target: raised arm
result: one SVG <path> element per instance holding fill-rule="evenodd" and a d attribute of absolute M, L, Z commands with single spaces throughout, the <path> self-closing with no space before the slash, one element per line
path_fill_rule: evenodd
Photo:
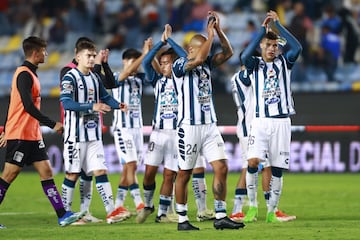
<path fill-rule="evenodd" d="M 205 40 L 204 42 L 199 42 L 196 44 L 201 44 L 201 46 L 198 46 L 199 50 L 196 54 L 196 55 L 189 59 L 185 65 L 185 71 L 189 71 L 195 68 L 203 63 L 207 58 L 210 52 L 214 37 L 214 31 L 215 21 L 211 21 L 207 26 L 207 30 L 208 36 Z"/>
<path fill-rule="evenodd" d="M 171 40 L 172 29 L 170 25 L 166 23 L 165 28 L 163 35 L 164 39 L 174 50 L 179 57 L 185 57 L 187 56 L 187 52 L 172 39 Z"/>
<path fill-rule="evenodd" d="M 118 81 L 122 81 L 126 79 L 132 73 L 138 69 L 147 53 L 150 51 L 152 42 L 150 38 L 149 38 L 144 41 L 143 50 L 141 56 L 137 58 L 134 62 L 123 69 L 123 71 L 121 71 L 119 77 L 118 76 Z"/>
<path fill-rule="evenodd" d="M 270 11 L 271 16 L 274 16 L 273 19 L 275 27 L 279 30 L 280 35 L 286 39 L 288 45 L 289 43 L 290 47 L 290 51 L 289 49 L 285 54 L 285 58 L 291 63 L 293 63 L 296 61 L 302 50 L 302 46 L 301 45 L 295 37 L 286 29 L 281 24 L 278 17 L 277 16 L 276 12 L 272 11 Z"/>
<path fill-rule="evenodd" d="M 229 41 L 227 37 L 222 29 L 220 25 L 220 19 L 217 13 L 213 11 L 209 11 L 209 17 L 215 17 L 215 29 L 219 38 L 222 50 L 221 52 L 214 55 L 212 59 L 212 64 L 215 68 L 216 67 L 227 61 L 228 59 L 232 57 L 233 53 L 233 50 Z"/>
<path fill-rule="evenodd" d="M 256 49 L 259 45 L 262 39 L 265 35 L 267 30 L 267 26 L 271 19 L 270 17 L 266 17 L 262 24 L 262 25 L 258 34 L 254 40 L 255 41 L 251 41 L 248 46 L 244 49 L 242 54 L 241 56 L 241 60 L 244 65 L 249 69 L 252 69 L 254 65 L 254 61 L 253 56 L 255 53 Z"/>
<path fill-rule="evenodd" d="M 104 49 L 106 50 L 100 50 L 95 60 L 96 62 L 94 67 L 93 72 L 97 73 L 100 76 L 105 88 L 110 89 L 118 87 L 113 73 L 109 65 L 108 66 L 109 49 Z M 104 74 L 103 74 L 101 70 L 102 70 L 103 68 Z"/>
<path fill-rule="evenodd" d="M 163 41 L 159 41 L 158 43 L 154 45 L 154 46 L 145 56 L 143 60 L 142 65 L 149 81 L 153 82 L 157 77 L 160 72 L 156 71 L 153 66 L 152 63 L 153 60 L 157 53 L 165 43 Z"/>

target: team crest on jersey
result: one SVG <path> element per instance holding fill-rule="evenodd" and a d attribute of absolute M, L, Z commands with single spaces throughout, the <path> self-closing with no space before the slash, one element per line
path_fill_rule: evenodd
<path fill-rule="evenodd" d="M 178 102 L 177 100 L 173 85 L 165 88 L 164 92 L 160 93 L 160 102 L 159 111 L 162 113 L 161 116 L 162 119 L 172 119 L 176 117 L 177 116 L 173 113 L 178 111 Z"/>

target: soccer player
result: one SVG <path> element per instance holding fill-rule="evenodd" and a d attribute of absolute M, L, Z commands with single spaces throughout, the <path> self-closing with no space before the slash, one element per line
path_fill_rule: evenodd
<path fill-rule="evenodd" d="M 143 85 L 147 84 L 144 73 L 140 73 L 138 70 L 144 57 L 148 52 L 150 48 L 150 39 L 145 39 L 142 53 L 135 49 L 131 48 L 125 50 L 122 55 L 123 67 L 122 71 L 114 73 L 116 79 L 114 86 L 111 86 L 114 98 L 128 103 L 128 114 L 121 111 L 115 110 L 114 114 L 112 127 L 114 136 L 114 140 L 119 159 L 123 166 L 123 170 L 119 182 L 115 204 L 117 208 L 122 209 L 123 215 L 127 217 L 131 216 L 130 212 L 124 207 L 124 203 L 128 190 L 135 204 L 136 210 L 138 214 L 144 207 L 136 174 L 137 166 L 140 162 L 142 157 L 143 141 L 143 123 L 141 107 L 142 91 Z"/>
<path fill-rule="evenodd" d="M 250 128 L 250 124 L 253 114 L 253 96 L 251 83 L 245 66 L 241 62 L 241 56 L 240 59 L 241 70 L 235 73 L 231 79 L 233 99 L 237 108 L 237 114 L 238 118 L 237 127 L 237 137 L 238 137 L 241 150 L 241 159 L 243 163 L 242 168 L 241 174 L 236 186 L 233 210 L 229 218 L 235 221 L 241 221 L 244 219 L 245 215 L 242 210 L 245 199 L 247 195 L 246 182 L 245 178 L 247 166 L 247 159 L 246 157 L 248 141 L 248 135 Z"/>
<path fill-rule="evenodd" d="M 241 69 L 231 77 L 233 99 L 237 107 L 238 122 L 237 125 L 237 135 L 241 149 L 241 157 L 243 164 L 241 174 L 236 186 L 233 210 L 230 219 L 237 221 L 251 222 L 257 219 L 246 219 L 242 210 L 245 199 L 247 195 L 246 182 L 246 172 L 248 167 L 247 156 L 248 135 L 250 130 L 250 124 L 254 114 L 253 99 L 253 91 L 248 72 L 241 61 L 241 54 L 239 54 Z M 267 206 L 269 201 L 270 192 L 271 169 L 267 157 L 262 164 L 258 171 L 262 173 L 262 187 L 264 194 L 264 196 Z M 286 214 L 279 210 L 275 211 L 275 213 L 277 218 L 281 221 L 290 221 L 296 219 L 296 216 L 291 216 Z M 257 193 L 258 173 L 255 173 L 255 185 L 253 186 L 256 190 L 255 194 Z M 257 207 L 257 202 L 250 204 Z M 257 200 L 256 195 L 253 200 Z"/>
<path fill-rule="evenodd" d="M 65 210 L 60 195 L 54 182 L 50 161 L 46 152 L 40 128 L 40 123 L 50 128 L 59 133 L 63 133 L 63 127 L 62 123 L 54 121 L 46 116 L 40 111 L 41 95 L 41 86 L 36 71 L 39 64 L 44 63 L 47 55 L 46 49 L 47 43 L 42 39 L 34 36 L 30 36 L 23 41 L 23 49 L 25 57 L 25 61 L 21 66 L 17 68 L 13 76 L 12 85 L 10 96 L 10 103 L 8 109 L 5 127 L 5 135 L 1 142 L 2 147 L 7 145 L 6 152 L 6 162 L 0 180 L 0 205 L 10 185 L 16 178 L 25 165 L 33 165 L 36 170 L 39 174 L 41 183 L 43 190 L 53 207 L 58 217 L 58 224 L 61 226 L 69 225 L 84 216 L 85 212 L 76 214 Z"/>
<path fill-rule="evenodd" d="M 243 52 L 241 59 L 248 71 L 253 88 L 254 102 L 254 117 L 251 123 L 251 128 L 248 141 L 248 168 L 246 174 L 247 193 L 249 198 L 250 206 L 246 216 L 246 221 L 252 221 L 258 216 L 258 209 L 255 203 L 256 191 L 254 187 L 259 163 L 264 161 L 268 157 L 272 171 L 269 204 L 267 210 L 266 222 L 279 222 L 275 214 L 282 188 L 282 176 L 283 170 L 289 169 L 289 161 L 291 134 L 291 123 L 290 116 L 295 113 L 293 105 L 293 101 L 290 88 L 290 82 L 291 70 L 302 49 L 299 43 L 280 23 L 277 13 L 273 11 L 269 11 L 262 25 L 261 31 L 254 41 L 249 44 Z M 276 29 L 289 45 L 289 50 L 282 54 L 278 54 L 278 35 L 271 28 L 276 27 Z M 255 50 L 260 45 L 261 51 L 261 57 L 254 56 Z"/>
<path fill-rule="evenodd" d="M 144 58 L 143 62 L 143 66 L 148 79 L 154 87 L 155 101 L 155 105 L 152 123 L 153 129 L 150 137 L 148 150 L 145 159 L 145 173 L 143 182 L 145 206 L 136 218 L 136 222 L 143 223 L 146 219 L 154 210 L 153 197 L 156 185 L 155 178 L 158 168 L 162 164 L 164 165 L 163 176 L 163 181 L 160 190 L 160 198 L 158 210 L 155 222 L 161 223 L 166 222 L 171 222 L 175 221 L 167 216 L 168 209 L 171 205 L 173 186 L 178 168 L 177 152 L 176 145 L 176 131 L 178 107 L 177 90 L 176 85 L 172 77 L 172 62 L 179 56 L 187 56 L 186 52 L 170 38 L 171 32 L 171 26 L 167 24 L 159 42 L 152 48 Z M 159 61 L 153 59 L 160 50 L 162 50 L 159 57 Z M 171 48 L 165 47 L 168 42 Z M 155 64 L 155 69 L 152 65 Z"/>
<path fill-rule="evenodd" d="M 72 225 L 79 225 L 84 224 L 89 222 L 96 223 L 102 222 L 102 220 L 95 217 L 91 215 L 90 210 L 90 205 L 92 197 L 93 185 L 92 176 L 88 176 L 82 171 L 81 171 L 79 183 L 80 197 L 80 211 L 87 211 L 86 215 L 81 219 Z M 115 82 L 114 78 L 113 73 L 110 68 L 107 61 L 108 60 L 109 50 L 108 49 L 104 50 L 100 50 L 95 60 L 95 65 L 93 71 L 99 74 L 103 80 L 104 85 L 108 82 Z M 76 68 L 78 64 L 75 58 L 60 70 L 60 83 L 63 78 L 67 72 L 74 68 Z M 93 43 L 93 41 L 86 37 L 80 37 L 76 42 L 74 52 L 76 53 L 78 46 L 81 42 L 89 42 Z M 62 189 L 69 194 L 73 194 L 72 188 L 75 186 L 68 186 L 65 181 L 62 185 Z M 64 111 L 60 101 L 61 111 L 61 118 L 63 123 Z M 68 202 L 65 206 L 66 210 L 71 210 L 71 202 Z M 102 75 L 101 70 L 102 66 L 105 74 L 106 75 Z M 67 199 L 72 199 L 72 197 L 68 195 Z"/>
<path fill-rule="evenodd" d="M 91 71 L 94 65 L 96 54 L 96 50 L 95 45 L 91 42 L 83 41 L 77 46 L 76 55 L 77 67 L 72 69 L 66 73 L 61 82 L 61 87 L 60 100 L 65 111 L 64 118 L 64 162 L 66 175 L 63 184 L 72 188 L 63 188 L 62 197 L 62 201 L 66 204 L 71 203 L 75 184 L 82 170 L 88 175 L 94 175 L 95 177 L 97 191 L 101 197 L 107 214 L 106 220 L 109 224 L 118 222 L 124 220 L 118 209 L 115 209 L 111 185 L 107 176 L 107 168 L 105 164 L 103 144 L 102 141 L 102 132 L 99 113 L 104 113 L 108 112 L 112 109 L 121 109 L 126 112 L 126 105 L 118 102 L 107 93 L 102 83 L 100 76 Z"/>
<path fill-rule="evenodd" d="M 209 16 L 210 21 L 207 27 L 208 36 L 197 34 L 193 36 L 189 44 L 188 56 L 177 59 L 173 65 L 173 74 L 179 90 L 178 100 L 179 107 L 177 133 L 178 157 L 179 170 L 176 180 L 176 187 L 175 191 L 176 201 L 176 210 L 179 215 L 178 226 L 178 231 L 196 230 L 200 229 L 190 224 L 187 214 L 187 185 L 196 162 L 200 152 L 211 165 L 214 171 L 213 189 L 216 218 L 213 225 L 217 229 L 231 228 L 229 229 L 238 229 L 245 226 L 243 223 L 237 223 L 229 219 L 226 214 L 226 195 L 227 175 L 228 169 L 223 139 L 216 125 L 216 116 L 212 98 L 212 89 L 210 69 L 218 66 L 223 63 L 231 57 L 233 53 L 232 48 L 226 36 L 220 26 L 220 22 L 217 13 L 210 11 Z M 214 28 L 218 36 L 223 50 L 213 56 L 208 56 L 215 35 Z"/>

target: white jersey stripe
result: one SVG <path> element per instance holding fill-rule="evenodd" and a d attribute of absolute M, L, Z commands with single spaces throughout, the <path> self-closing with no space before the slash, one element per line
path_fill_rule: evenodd
<path fill-rule="evenodd" d="M 99 114 L 90 110 L 81 112 L 68 110 L 65 110 L 64 117 L 64 142 L 84 142 L 97 140 L 101 140 L 101 126 Z M 83 75 L 76 68 L 69 71 L 64 77 L 61 83 L 71 88 L 71 95 L 65 94 L 61 97 L 66 98 L 71 96 L 72 100 L 81 104 L 94 102 L 95 103 L 100 102 L 99 95 L 99 78 L 91 72 L 87 75 Z"/>
<path fill-rule="evenodd" d="M 206 124 L 213 123 L 217 121 L 212 95 L 212 86 L 210 74 L 210 57 L 201 65 L 193 69 L 186 72 L 184 68 L 188 60 L 184 56 L 174 61 L 173 70 L 174 79 L 178 85 L 179 93 L 179 119 L 178 123 L 184 123 L 192 125 Z"/>

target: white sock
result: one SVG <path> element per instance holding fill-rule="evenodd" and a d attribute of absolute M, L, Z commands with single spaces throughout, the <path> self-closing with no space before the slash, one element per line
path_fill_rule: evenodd
<path fill-rule="evenodd" d="M 197 211 L 200 212 L 201 212 L 207 209 L 206 202 L 207 189 L 206 182 L 204 177 L 199 178 L 197 177 L 193 177 L 192 180 L 192 186 L 194 194 L 195 200 L 197 207 Z"/>
<path fill-rule="evenodd" d="M 145 190 L 144 188 L 144 201 L 145 207 L 152 207 L 154 206 L 153 201 L 154 190 Z"/>
<path fill-rule="evenodd" d="M 257 179 L 256 173 L 249 173 L 247 170 L 246 172 L 246 180 L 247 194 L 249 201 L 249 206 L 252 207 L 256 207 L 258 206 L 257 199 L 257 194 L 256 181 L 256 177 Z"/>
<path fill-rule="evenodd" d="M 245 190 L 246 189 L 236 189 L 236 192 L 234 200 L 234 205 L 232 213 L 234 214 L 240 212 L 242 212 L 243 205 L 246 198 L 247 194 Z"/>
<path fill-rule="evenodd" d="M 107 214 L 109 214 L 115 209 L 113 199 L 113 195 L 111 186 L 110 182 L 100 181 L 99 182 L 97 178 L 96 183 L 96 188 L 103 202 Z"/>
<path fill-rule="evenodd" d="M 280 196 L 282 189 L 283 182 L 282 181 L 282 177 L 279 178 L 279 177 L 272 176 L 271 178 L 270 189 L 270 196 L 269 201 L 268 212 L 274 212 L 279 202 Z"/>
<path fill-rule="evenodd" d="M 91 181 L 85 180 L 84 179 L 80 177 L 79 187 L 80 191 L 80 211 L 87 211 L 89 212 L 91 200 L 92 198 L 93 184 L 91 179 Z"/>
<path fill-rule="evenodd" d="M 166 215 L 169 207 L 171 204 L 171 196 L 168 196 L 160 195 L 159 205 L 158 209 L 158 213 L 157 216 Z"/>
<path fill-rule="evenodd" d="M 168 208 L 167 213 L 168 214 L 174 214 L 176 213 L 175 206 L 175 196 L 174 198 L 175 194 L 175 187 L 173 187 L 173 189 L 171 197 L 171 203 Z"/>
<path fill-rule="evenodd" d="M 65 178 L 63 183 L 62 186 L 62 196 L 61 196 L 64 207 L 66 211 L 71 211 L 71 208 L 73 199 L 75 184 L 76 182 Z"/>
<path fill-rule="evenodd" d="M 216 219 L 220 219 L 226 217 L 226 202 L 221 200 L 216 200 L 215 198 L 214 203 L 215 215 Z"/>
<path fill-rule="evenodd" d="M 136 207 L 140 206 L 138 205 L 143 203 L 142 197 L 141 199 L 140 189 L 138 185 L 139 184 L 133 184 L 129 187 L 131 196 L 133 199 Z"/>
<path fill-rule="evenodd" d="M 188 209 L 187 204 L 180 204 L 176 203 L 176 211 L 178 214 L 179 218 L 178 222 L 181 223 L 182 223 L 189 220 L 189 219 L 187 215 L 187 211 Z"/>
<path fill-rule="evenodd" d="M 119 186 L 117 190 L 117 192 L 115 204 L 115 208 L 117 208 L 121 206 L 124 206 L 125 199 L 127 194 L 128 188 L 123 186 Z"/>

